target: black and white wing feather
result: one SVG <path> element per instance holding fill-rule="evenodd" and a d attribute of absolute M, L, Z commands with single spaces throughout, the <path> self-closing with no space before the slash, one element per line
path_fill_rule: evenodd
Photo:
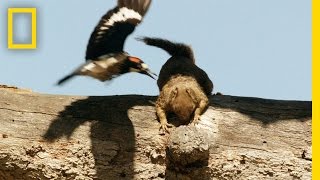
<path fill-rule="evenodd" d="M 95 60 L 99 57 L 108 54 L 121 52 L 123 51 L 124 43 L 128 35 L 132 33 L 137 25 L 142 21 L 143 17 L 147 12 L 151 2 L 151 0 L 118 0 L 118 6 L 109 11 L 103 16 L 98 24 L 92 33 L 87 46 L 86 56 L 86 60 Z"/>

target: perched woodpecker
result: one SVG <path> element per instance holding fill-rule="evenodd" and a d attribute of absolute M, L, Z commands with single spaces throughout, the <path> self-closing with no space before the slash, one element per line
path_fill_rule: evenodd
<path fill-rule="evenodd" d="M 128 53 L 123 50 L 124 44 L 127 37 L 129 35 L 133 32 L 136 26 L 141 22 L 151 3 L 151 0 L 118 0 L 118 3 L 116 7 L 108 11 L 102 18 L 92 33 L 87 46 L 86 55 L 86 62 L 70 74 L 60 80 L 57 84 L 60 85 L 76 75 L 90 76 L 101 81 L 105 81 L 110 80 L 116 77 L 129 72 L 136 72 L 147 75 L 154 79 L 155 79 L 152 75 L 157 75 L 150 71 L 147 64 L 137 57 L 130 56 Z"/>

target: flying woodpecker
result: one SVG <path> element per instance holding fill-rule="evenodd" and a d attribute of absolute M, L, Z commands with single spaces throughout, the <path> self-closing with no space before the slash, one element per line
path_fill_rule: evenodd
<path fill-rule="evenodd" d="M 157 76 L 150 71 L 147 64 L 137 57 L 131 56 L 126 52 L 123 49 L 126 38 L 132 33 L 137 25 L 141 22 L 151 3 L 151 0 L 118 0 L 118 3 L 116 7 L 110 10 L 102 17 L 92 33 L 87 46 L 86 55 L 86 62 L 83 64 L 70 74 L 59 80 L 57 84 L 60 85 L 76 75 L 90 76 L 101 81 L 105 81 L 110 80 L 116 77 L 129 72 L 137 72 L 148 76 L 155 79 L 152 75 Z"/>

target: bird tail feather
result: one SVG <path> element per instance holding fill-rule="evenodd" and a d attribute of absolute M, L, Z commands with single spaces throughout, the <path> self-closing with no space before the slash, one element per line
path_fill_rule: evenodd
<path fill-rule="evenodd" d="M 73 73 L 71 74 L 70 74 L 66 76 L 57 82 L 57 85 L 61 85 L 65 83 L 65 82 L 69 80 L 77 74 Z"/>

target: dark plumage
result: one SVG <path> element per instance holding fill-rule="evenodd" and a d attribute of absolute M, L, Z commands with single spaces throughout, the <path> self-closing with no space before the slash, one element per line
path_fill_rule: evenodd
<path fill-rule="evenodd" d="M 76 75 L 84 75 L 93 77 L 102 81 L 110 80 L 120 75 L 130 72 L 136 72 L 147 75 L 153 78 L 151 74 L 156 75 L 151 73 L 148 67 L 141 59 L 131 56 L 123 50 L 126 38 L 133 32 L 135 28 L 142 20 L 149 8 L 151 0 L 118 0 L 118 5 L 114 8 L 110 10 L 102 17 L 92 33 L 89 40 L 87 47 L 85 59 L 86 59 L 86 63 L 82 65 L 73 72 L 60 80 L 58 83 L 59 85 L 63 83 Z"/>

